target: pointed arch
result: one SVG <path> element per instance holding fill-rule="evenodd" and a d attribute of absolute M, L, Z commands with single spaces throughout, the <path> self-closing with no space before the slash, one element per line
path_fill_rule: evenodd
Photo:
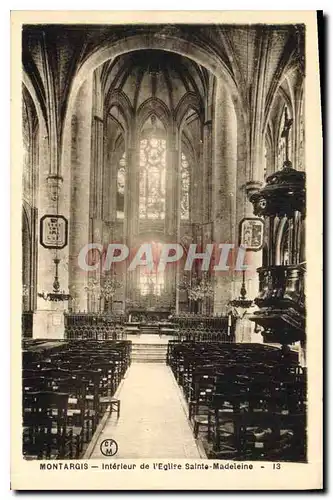
<path fill-rule="evenodd" d="M 201 101 L 199 97 L 196 93 L 192 92 L 187 92 L 180 100 L 176 108 L 175 113 L 175 119 L 179 127 L 182 125 L 183 121 L 186 116 L 187 112 L 192 108 L 197 114 L 201 123 L 203 120 L 203 106 Z"/>
<path fill-rule="evenodd" d="M 122 113 L 126 122 L 127 129 L 129 129 L 131 122 L 133 119 L 133 109 L 131 105 L 130 101 L 126 94 L 122 90 L 116 89 L 117 90 L 113 90 L 109 91 L 106 97 L 105 101 L 105 105 L 104 109 L 107 116 L 110 112 L 111 108 L 114 106 L 118 107 Z"/>
<path fill-rule="evenodd" d="M 160 120 L 164 127 L 166 132 L 170 131 L 171 123 L 171 114 L 169 109 L 165 103 L 160 99 L 155 97 L 151 97 L 143 102 L 138 109 L 137 114 L 137 130 L 139 135 L 144 124 L 150 117 L 150 116 L 154 115 Z"/>

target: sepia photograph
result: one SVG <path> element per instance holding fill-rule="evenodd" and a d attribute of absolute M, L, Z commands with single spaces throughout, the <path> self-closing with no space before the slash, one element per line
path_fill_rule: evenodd
<path fill-rule="evenodd" d="M 233 471 L 248 474 L 270 471 L 277 485 L 287 467 L 301 467 L 304 475 L 314 463 L 308 443 L 322 433 L 313 429 L 310 413 L 320 399 L 321 377 L 311 366 L 308 334 L 318 333 L 319 360 L 321 345 L 320 323 L 309 333 L 308 312 L 316 303 L 308 301 L 308 271 L 321 243 L 305 233 L 316 215 L 309 198 L 321 196 L 320 138 L 316 149 L 318 164 L 309 164 L 307 118 L 312 115 L 307 79 L 320 78 L 306 49 L 318 47 L 312 37 L 317 15 L 313 12 L 309 29 L 306 13 L 299 12 L 299 22 L 275 22 L 255 19 L 200 22 L 200 13 L 186 22 L 186 12 L 176 23 L 152 18 L 146 22 L 127 16 L 118 22 L 89 21 L 89 13 L 76 23 L 64 13 L 63 22 L 45 22 L 21 12 L 16 27 L 19 34 L 15 63 L 20 95 L 15 95 L 21 126 L 15 125 L 18 164 L 15 218 L 18 223 L 21 266 L 17 273 L 15 315 L 20 318 L 20 331 L 15 331 L 18 406 L 15 410 L 20 428 L 15 427 L 20 467 L 44 476 L 71 470 L 76 484 L 85 470 L 106 479 L 126 471 L 113 487 L 128 490 L 131 474 L 160 473 L 196 474 L 209 490 L 204 474 L 215 474 L 212 489 L 224 489 L 219 471 L 229 472 L 230 489 L 241 488 Z M 318 184 L 307 184 L 313 168 L 319 170 Z M 313 488 L 320 488 L 320 469 L 315 470 Z M 317 397 L 310 390 L 310 383 L 318 387 Z"/>

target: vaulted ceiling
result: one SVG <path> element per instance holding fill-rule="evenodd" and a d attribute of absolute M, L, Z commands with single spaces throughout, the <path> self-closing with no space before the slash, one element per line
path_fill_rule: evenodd
<path fill-rule="evenodd" d="M 299 25 L 149 25 L 48 25 L 24 26 L 22 38 L 22 59 L 24 71 L 24 82 L 32 96 L 35 104 L 43 118 L 56 151 L 60 151 L 65 121 L 71 93 L 77 75 L 91 64 L 94 70 L 99 66 L 105 93 L 118 89 L 126 95 L 134 112 L 150 96 L 154 95 L 163 101 L 170 111 L 175 110 L 186 93 L 190 93 L 202 103 L 206 111 L 209 107 L 208 87 L 212 88 L 212 74 L 222 70 L 238 98 L 252 137 L 261 133 L 268 119 L 280 85 L 287 74 L 295 70 L 304 78 L 304 26 Z M 258 108 L 265 119 L 259 125 Z M 292 87 L 300 79 L 297 75 L 295 81 L 289 80 Z"/>
<path fill-rule="evenodd" d="M 175 110 L 181 99 L 188 92 L 192 92 L 197 95 L 203 104 L 207 88 L 208 74 L 207 70 L 190 59 L 177 54 L 160 50 L 141 50 L 126 54 L 104 64 L 101 77 L 103 89 L 106 94 L 114 89 L 123 91 L 129 99 L 132 107 L 136 111 L 143 102 L 152 97 L 162 100 L 171 111 Z"/>

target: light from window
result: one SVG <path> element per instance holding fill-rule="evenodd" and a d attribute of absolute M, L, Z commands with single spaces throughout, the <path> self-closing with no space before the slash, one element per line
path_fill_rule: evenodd
<path fill-rule="evenodd" d="M 181 215 L 181 219 L 185 220 L 189 220 L 189 193 L 190 183 L 189 164 L 186 157 L 183 152 L 181 155 L 181 198 L 180 203 Z"/>
<path fill-rule="evenodd" d="M 164 272 L 157 273 L 159 272 L 154 272 L 148 273 L 144 270 L 140 271 L 139 283 L 140 293 L 144 296 L 149 295 L 160 296 L 164 289 Z"/>
<path fill-rule="evenodd" d="M 124 218 L 124 205 L 125 189 L 126 167 L 126 153 L 125 151 L 119 162 L 117 173 L 117 218 Z"/>
<path fill-rule="evenodd" d="M 148 139 L 142 139 L 140 143 L 140 169 L 139 200 L 139 212 L 140 218 L 155 219 L 165 219 L 165 191 L 166 169 L 166 140 L 152 137 Z"/>

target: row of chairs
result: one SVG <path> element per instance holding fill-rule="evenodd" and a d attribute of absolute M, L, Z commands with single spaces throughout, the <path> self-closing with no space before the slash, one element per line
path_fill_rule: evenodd
<path fill-rule="evenodd" d="M 64 342 L 63 350 L 53 353 L 48 353 L 46 357 L 40 353 L 23 351 L 23 388 L 23 453 L 26 458 L 51 459 L 80 458 L 84 450 L 84 446 L 89 443 L 101 418 L 108 408 L 110 415 L 114 410 L 119 418 L 120 410 L 120 401 L 115 397 L 115 393 L 130 364 L 131 343 L 126 341 L 75 341 Z"/>
<path fill-rule="evenodd" d="M 192 423 L 195 436 L 203 439 L 209 457 L 240 460 L 250 459 L 283 460 L 305 460 L 306 394 L 306 373 L 297 363 L 293 355 L 287 356 L 287 352 L 271 347 L 258 344 L 228 344 L 209 342 L 197 343 L 170 341 L 168 348 L 168 362 L 178 383 L 182 388 L 189 407 L 189 419 Z"/>
<path fill-rule="evenodd" d="M 286 349 L 283 351 L 275 347 L 263 344 L 245 343 L 238 344 L 219 341 L 208 341 L 206 342 L 170 340 L 168 343 L 167 356 L 167 361 L 174 372 L 177 379 L 184 372 L 191 369 L 192 365 L 199 363 L 206 356 L 208 363 L 214 358 L 222 361 L 227 359 L 232 360 L 237 358 L 240 362 L 244 362 L 248 361 L 252 363 L 263 360 L 267 363 L 270 362 L 274 363 L 293 364 L 297 364 L 298 360 L 296 353 Z"/>

